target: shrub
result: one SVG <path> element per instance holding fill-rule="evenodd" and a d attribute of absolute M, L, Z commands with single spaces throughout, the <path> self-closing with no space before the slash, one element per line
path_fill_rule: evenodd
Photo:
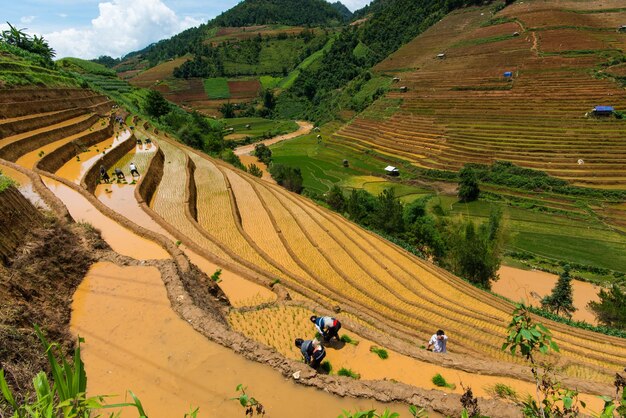
<path fill-rule="evenodd" d="M 357 373 L 352 371 L 351 369 L 343 368 L 343 367 L 336 373 L 341 376 L 345 376 L 350 377 L 354 379 L 360 379 L 360 374 Z"/>
<path fill-rule="evenodd" d="M 249 173 L 254 176 L 260 178 L 263 176 L 263 173 L 261 169 L 255 164 L 250 164 L 247 168 L 248 173 Z"/>
<path fill-rule="evenodd" d="M 323 361 L 320 366 L 320 370 L 327 374 L 330 374 L 332 370 L 332 364 L 328 361 Z"/>
<path fill-rule="evenodd" d="M 494 397 L 498 397 L 504 399 L 509 399 L 513 400 L 517 399 L 517 392 L 511 387 L 505 384 L 500 383 L 496 383 L 496 384 L 490 387 L 486 388 L 488 393 Z"/>
<path fill-rule="evenodd" d="M 221 281 L 220 277 L 222 272 L 222 269 L 218 268 L 210 277 L 215 283 L 219 283 Z"/>

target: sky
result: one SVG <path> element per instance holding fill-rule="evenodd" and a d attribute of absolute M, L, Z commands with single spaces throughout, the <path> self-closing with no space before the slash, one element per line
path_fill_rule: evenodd
<path fill-rule="evenodd" d="M 72 57 L 91 59 L 103 55 L 118 57 L 143 48 L 148 45 L 159 40 L 168 38 L 190 27 L 198 26 L 237 4 L 238 0 L 62 0 L 3 0 L 0 30 L 8 29 L 7 22 L 31 35 L 36 34 L 44 37 L 56 52 L 57 58 Z M 342 0 L 344 4 L 353 11 L 366 5 L 371 0 Z"/>

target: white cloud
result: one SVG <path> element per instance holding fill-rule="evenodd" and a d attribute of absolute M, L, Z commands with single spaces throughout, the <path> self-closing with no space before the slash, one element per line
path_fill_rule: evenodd
<path fill-rule="evenodd" d="M 187 28 L 198 25 L 203 22 L 189 17 L 180 18 L 160 0 L 111 0 L 113 1 L 99 3 L 99 16 L 91 21 L 91 26 L 86 28 L 70 28 L 43 35 L 57 52 L 57 57 L 71 56 L 89 59 L 102 55 L 117 57 L 135 50 L 141 49 L 151 43 L 171 36 Z"/>
<path fill-rule="evenodd" d="M 356 10 L 363 8 L 363 7 L 371 2 L 371 0 L 338 0 L 340 1 L 350 10 L 354 12 Z M 328 0 L 332 3 L 333 3 L 337 0 Z"/>
<path fill-rule="evenodd" d="M 37 16 L 24 16 L 20 18 L 20 22 L 23 24 L 28 24 L 34 21 L 36 17 Z"/>

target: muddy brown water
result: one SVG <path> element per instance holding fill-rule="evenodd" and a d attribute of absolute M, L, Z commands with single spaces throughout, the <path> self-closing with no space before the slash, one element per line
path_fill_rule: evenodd
<path fill-rule="evenodd" d="M 269 367 L 243 359 L 227 349 L 202 337 L 187 323 L 176 315 L 171 308 L 158 269 L 151 267 L 120 267 L 110 263 L 98 263 L 93 266 L 74 296 L 71 326 L 74 333 L 86 339 L 82 352 L 88 377 L 88 394 L 115 394 L 119 396 L 109 399 L 109 403 L 121 401 L 129 388 L 140 398 L 149 416 L 169 418 L 181 416 L 192 406 L 200 407 L 200 417 L 236 417 L 244 415 L 242 408 L 230 398 L 235 395 L 235 387 L 241 383 L 248 387 L 248 392 L 264 403 L 270 417 L 336 417 L 343 409 L 390 408 L 406 414 L 406 405 L 387 405 L 367 400 L 335 397 L 316 389 L 299 386 L 283 377 Z M 129 411 L 122 416 L 136 416 L 136 411 Z"/>
<path fill-rule="evenodd" d="M 534 306 L 540 306 L 540 299 L 545 296 L 550 294 L 558 279 L 557 275 L 535 270 L 524 270 L 507 266 L 502 266 L 499 271 L 500 279 L 492 284 L 492 289 L 494 292 L 515 301 L 521 300 Z M 572 280 L 574 306 L 578 309 L 573 314 L 573 320 L 585 321 L 591 324 L 597 324 L 597 320 L 595 316 L 587 306 L 590 301 L 599 301 L 598 295 L 600 287 L 589 283 L 576 280 Z"/>
<path fill-rule="evenodd" d="M 63 201 L 73 218 L 79 222 L 83 221 L 89 223 L 96 228 L 101 231 L 103 239 L 110 245 L 113 250 L 121 254 L 141 260 L 154 259 L 166 259 L 171 257 L 163 248 L 151 241 L 143 238 L 117 223 L 100 212 L 84 197 L 79 193 L 65 185 L 47 177 L 42 177 L 46 186 L 57 196 Z"/>

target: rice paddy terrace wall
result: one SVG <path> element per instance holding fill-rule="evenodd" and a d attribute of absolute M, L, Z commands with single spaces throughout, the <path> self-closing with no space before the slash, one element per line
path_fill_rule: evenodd
<path fill-rule="evenodd" d="M 105 154 L 95 163 L 90 167 L 82 179 L 81 184 L 84 188 L 93 193 L 100 179 L 100 166 L 103 166 L 108 169 L 134 148 L 136 143 L 136 138 L 134 134 L 131 134 L 127 139 L 120 143 Z"/>
<path fill-rule="evenodd" d="M 17 246 L 24 241 L 24 239 L 33 228 L 43 223 L 43 217 L 35 207 L 12 185 L 0 192 L 0 219 L 0 261 L 5 262 L 10 257 Z"/>
<path fill-rule="evenodd" d="M 350 123 L 337 131 L 332 139 L 359 150 L 371 149 L 408 160 L 417 166 L 436 169 L 457 170 L 466 162 L 491 163 L 497 160 L 506 160 L 522 166 L 541 170 L 576 184 L 615 188 L 626 187 L 626 122 L 613 117 L 591 117 L 589 113 L 596 105 L 609 105 L 618 110 L 626 110 L 626 97 L 622 86 L 601 69 L 609 60 L 621 57 L 626 49 L 626 34 L 617 32 L 616 28 L 626 20 L 626 12 L 615 2 L 544 2 L 532 1 L 516 2 L 492 17 L 489 8 L 469 8 L 452 13 L 377 66 L 376 72 L 391 74 L 401 79 L 392 90 Z M 400 90 L 401 85 L 407 87 L 406 93 Z"/>

